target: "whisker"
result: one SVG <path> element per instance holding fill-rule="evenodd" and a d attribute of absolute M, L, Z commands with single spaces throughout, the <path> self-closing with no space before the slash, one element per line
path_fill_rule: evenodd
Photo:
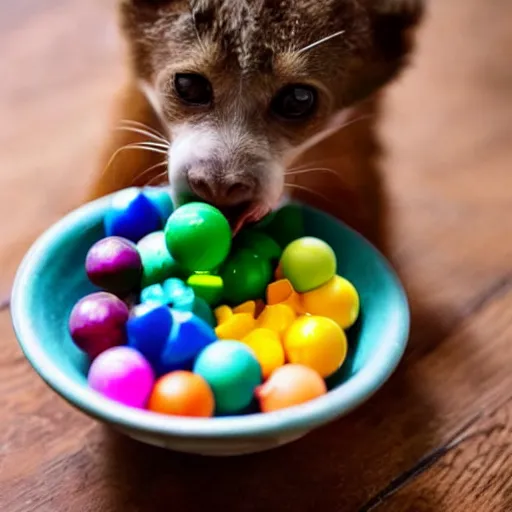
<path fill-rule="evenodd" d="M 135 179 L 138 180 L 142 179 L 145 175 L 149 174 L 150 172 L 151 171 L 161 166 L 166 165 L 167 165 L 167 159 L 151 166 L 143 171 L 138 175 L 137 175 Z"/>
<path fill-rule="evenodd" d="M 307 167 L 311 165 L 315 165 L 320 164 L 326 162 L 334 161 L 339 159 L 339 157 L 332 157 L 330 158 L 322 159 L 311 162 L 307 162 L 298 166 L 292 167 L 287 171 L 293 171 L 300 170 Z M 358 122 L 376 117 L 372 114 L 366 114 L 358 117 L 354 119 L 348 121 L 340 126 L 337 130 L 342 130 Z"/>
<path fill-rule="evenodd" d="M 340 172 L 335 170 L 331 168 L 323 167 L 316 167 L 311 168 L 301 169 L 291 172 L 286 172 L 284 176 L 295 176 L 309 173 L 314 172 L 324 172 L 332 175 L 341 187 L 346 187 L 349 182 L 348 182 Z"/>
<path fill-rule="evenodd" d="M 134 142 L 129 144 L 132 145 L 136 145 L 142 147 L 151 148 L 155 148 L 164 150 L 168 151 L 168 145 L 167 145 L 163 143 L 151 141 L 143 141 L 139 142 Z"/>
<path fill-rule="evenodd" d="M 335 204 L 335 202 L 331 199 L 319 192 L 309 188 L 308 187 L 295 184 L 285 183 L 284 187 L 286 188 L 295 189 L 313 194 L 330 203 Z"/>
<path fill-rule="evenodd" d="M 166 140 L 167 139 L 165 135 L 156 129 L 144 123 L 138 121 L 126 119 L 124 119 L 119 122 L 125 124 L 130 125 L 147 130 L 148 131 L 149 131 L 155 135 L 160 137 Z"/>
<path fill-rule="evenodd" d="M 308 166 L 312 166 L 325 163 L 326 162 L 337 161 L 339 160 L 339 156 L 335 157 L 334 157 L 316 160 L 309 162 L 309 161 L 301 165 L 296 166 L 290 168 L 286 170 L 286 174 L 290 172 L 291 173 L 296 172 L 294 171 L 299 171 L 311 168 Z"/>
<path fill-rule="evenodd" d="M 320 39 L 304 47 L 296 52 L 300 54 L 326 42 L 336 37 L 345 33 L 345 30 L 342 30 Z"/>
<path fill-rule="evenodd" d="M 375 114 L 365 114 L 358 117 L 349 120 L 340 126 L 340 130 L 348 127 L 357 122 L 358 122 L 376 117 Z"/>
<path fill-rule="evenodd" d="M 156 182 L 156 181 L 166 177 L 167 175 L 167 171 L 160 173 L 155 176 L 148 181 L 146 185 L 149 186 Z"/>
<path fill-rule="evenodd" d="M 130 119 L 123 119 L 119 121 L 122 123 L 128 124 L 142 128 L 143 128 L 156 134 L 164 137 L 164 134 L 152 126 L 149 125 L 139 121 Z"/>
<path fill-rule="evenodd" d="M 116 128 L 116 130 L 121 131 L 127 131 L 144 135 L 157 142 L 159 142 L 165 144 L 169 147 L 169 143 L 167 140 L 160 137 L 146 130 L 140 128 L 136 128 L 128 126 L 120 126 Z"/>
<path fill-rule="evenodd" d="M 313 167 L 311 168 L 304 168 L 293 170 L 292 170 L 285 172 L 286 177 L 287 176 L 291 175 L 291 176 L 303 174 L 313 172 L 326 172 L 334 175 L 339 178 L 339 173 L 335 170 L 330 168 L 322 167 Z"/>
<path fill-rule="evenodd" d="M 115 151 L 111 158 L 109 160 L 103 172 L 104 175 L 115 159 L 122 151 L 129 150 L 139 149 L 157 153 L 167 155 L 167 151 L 157 148 L 150 146 L 146 146 L 147 143 L 139 143 L 137 144 L 130 144 L 123 146 Z"/>

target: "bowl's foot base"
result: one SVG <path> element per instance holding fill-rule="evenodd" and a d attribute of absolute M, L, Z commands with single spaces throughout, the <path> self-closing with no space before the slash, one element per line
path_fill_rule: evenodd
<path fill-rule="evenodd" d="M 220 457 L 227 456 L 235 456 L 246 455 L 266 451 L 296 441 L 308 433 L 304 432 L 275 437 L 247 439 L 209 439 L 173 438 L 168 437 L 164 438 L 156 435 L 150 435 L 137 432 L 128 431 L 123 429 L 117 429 L 122 433 L 135 440 L 158 447 L 178 452 L 206 456 Z"/>

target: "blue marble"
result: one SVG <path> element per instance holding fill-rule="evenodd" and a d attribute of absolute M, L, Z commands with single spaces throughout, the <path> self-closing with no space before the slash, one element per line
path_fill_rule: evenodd
<path fill-rule="evenodd" d="M 148 187 L 143 189 L 144 194 L 151 202 L 155 206 L 159 212 L 163 225 L 165 225 L 168 219 L 174 210 L 174 206 L 171 198 L 169 193 L 166 189 L 157 187 Z"/>
<path fill-rule="evenodd" d="M 135 243 L 151 232 L 157 231 L 163 229 L 163 223 L 160 211 L 146 195 L 136 188 L 129 188 L 116 193 L 113 197 L 109 209 L 105 212 L 104 225 L 106 236 L 119 236 L 130 240 Z"/>
<path fill-rule="evenodd" d="M 173 318 L 170 309 L 166 306 L 148 303 L 138 305 L 132 309 L 130 317 L 126 325 L 126 330 L 128 341 L 127 345 L 135 349 L 143 354 L 156 371 L 160 366 L 160 357 L 171 332 Z"/>
<path fill-rule="evenodd" d="M 179 369 L 190 369 L 195 359 L 204 348 L 217 340 L 215 333 L 211 326 L 197 316 L 190 312 L 186 311 L 172 310 L 173 322 L 170 334 L 161 354 L 159 368 L 165 373 Z"/>

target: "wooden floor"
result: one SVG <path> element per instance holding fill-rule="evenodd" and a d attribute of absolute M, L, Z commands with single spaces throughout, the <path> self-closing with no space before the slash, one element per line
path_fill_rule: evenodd
<path fill-rule="evenodd" d="M 25 362 L 11 331 L 8 298 L 12 278 L 22 255 L 36 235 L 75 205 L 84 191 L 106 124 L 108 108 L 123 74 L 111 0 L 20 0 L 0 5 L 0 325 L 0 511 L 11 512 L 203 511 L 217 505 L 228 511 L 278 511 L 501 512 L 512 510 L 512 65 L 512 4 L 501 0 L 432 0 L 414 65 L 389 92 L 380 132 L 388 150 L 385 165 L 392 210 L 393 258 L 412 298 L 413 326 L 408 354 L 389 383 L 370 401 L 348 417 L 280 450 L 250 457 L 212 460 L 173 454 L 139 444 L 107 431 L 67 405 L 46 387 Z"/>

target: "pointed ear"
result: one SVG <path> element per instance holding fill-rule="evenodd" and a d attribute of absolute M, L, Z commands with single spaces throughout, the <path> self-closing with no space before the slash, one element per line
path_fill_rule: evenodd
<path fill-rule="evenodd" d="M 122 25 L 125 27 L 131 27 L 146 23 L 151 23 L 155 21 L 155 16 L 163 12 L 165 8 L 170 8 L 179 2 L 175 0 L 118 0 L 119 11 L 121 15 Z"/>
<path fill-rule="evenodd" d="M 402 58 L 410 51 L 414 29 L 423 17 L 425 0 L 370 0 L 370 12 L 374 34 L 375 44 L 384 58 L 393 60 Z"/>
<path fill-rule="evenodd" d="M 425 0 L 360 0 L 364 3 L 370 22 L 370 28 L 372 35 L 372 46 L 371 57 L 362 69 L 352 88 L 347 93 L 352 102 L 360 101 L 369 96 L 398 76 L 406 68 L 413 46 L 415 29 L 422 18 Z"/>

